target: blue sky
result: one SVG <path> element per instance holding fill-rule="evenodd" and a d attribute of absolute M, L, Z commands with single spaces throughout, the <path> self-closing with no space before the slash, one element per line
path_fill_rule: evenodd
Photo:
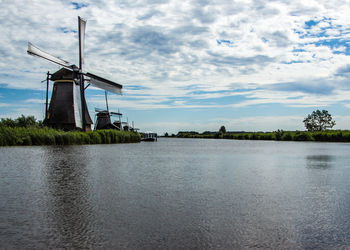
<path fill-rule="evenodd" d="M 181 130 L 211 131 L 218 130 L 221 125 L 225 125 L 227 130 L 270 131 L 279 129 L 292 130 L 304 130 L 302 119 L 315 109 L 327 109 L 336 120 L 338 129 L 350 129 L 350 0 L 289 1 L 285 0 L 267 1 L 256 0 L 190 1 L 157 0 L 149 1 L 36 1 L 29 5 L 23 0 L 15 1 L 0 0 L 0 22 L 2 33 L 0 40 L 0 117 L 17 117 L 21 115 L 34 115 L 38 120 L 44 117 L 45 83 L 40 82 L 45 79 L 47 71 L 54 72 L 60 67 L 41 59 L 32 57 L 26 54 L 28 40 L 48 52 L 72 63 L 78 64 L 77 15 L 87 20 L 84 69 L 117 82 L 123 84 L 123 96 L 109 94 L 109 105 L 111 109 L 121 111 L 129 122 L 134 121 L 136 126 L 144 131 L 152 130 L 161 134 L 165 132 L 175 133 Z M 104 91 L 88 87 L 86 93 L 90 115 L 94 118 L 94 107 L 104 108 Z"/>

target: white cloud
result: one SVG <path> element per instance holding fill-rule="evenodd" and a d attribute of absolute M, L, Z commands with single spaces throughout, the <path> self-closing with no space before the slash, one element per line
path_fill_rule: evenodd
<path fill-rule="evenodd" d="M 10 104 L 6 103 L 0 103 L 0 107 L 7 107 L 12 106 Z"/>
<path fill-rule="evenodd" d="M 46 51 L 74 63 L 78 64 L 77 15 L 87 18 L 85 58 L 84 69 L 123 84 L 125 88 L 125 95 L 110 101 L 119 107 L 141 109 L 239 107 L 269 103 L 277 103 L 289 107 L 302 107 L 325 106 L 349 100 L 348 87 L 342 83 L 350 80 L 350 74 L 338 70 L 350 64 L 350 56 L 343 54 L 349 51 L 350 29 L 350 1 L 335 0 L 287 1 L 189 1 L 185 3 L 173 0 L 165 1 L 130 2 L 120 1 L 84 1 L 88 6 L 76 10 L 70 1 L 49 1 L 28 3 L 22 0 L 1 2 L 0 15 L 2 34 L 0 41 L 0 85 L 11 88 L 44 89 L 40 81 L 45 79 L 47 70 L 56 71 L 58 67 L 39 58 L 30 57 L 26 53 L 27 42 L 31 41 Z M 298 83 L 298 88 L 285 90 L 271 89 L 271 86 L 285 83 Z M 217 100 L 226 97 L 244 97 L 231 104 L 220 104 Z M 328 94 L 309 91 L 313 88 L 322 88 L 321 82 L 326 84 L 330 90 Z M 332 47 L 323 43 L 328 39 L 339 39 L 344 42 Z M 92 105 L 104 105 L 104 98 L 88 98 Z M 191 100 L 205 100 L 207 98 L 213 101 L 193 104 Z M 307 27 L 306 22 L 314 20 L 314 25 Z M 127 86 L 137 86 L 141 88 L 132 89 Z M 38 99 L 26 102 L 39 103 Z"/>
<path fill-rule="evenodd" d="M 25 103 L 42 104 L 45 103 L 45 100 L 41 99 L 27 99 L 26 101 L 25 99 Z"/>

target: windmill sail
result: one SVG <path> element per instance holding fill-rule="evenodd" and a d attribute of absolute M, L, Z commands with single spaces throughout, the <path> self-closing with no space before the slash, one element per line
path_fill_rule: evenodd
<path fill-rule="evenodd" d="M 75 123 L 76 127 L 82 129 L 83 127 L 82 107 L 81 95 L 80 90 L 80 86 L 75 84 L 73 84 L 73 97 L 74 115 Z"/>
<path fill-rule="evenodd" d="M 122 87 L 123 86 L 119 84 L 103 78 L 96 75 L 92 74 L 88 72 L 88 73 L 83 74 L 90 78 L 90 84 L 91 84 L 99 88 L 112 92 L 117 94 L 121 94 Z"/>
<path fill-rule="evenodd" d="M 31 55 L 37 56 L 45 59 L 60 65 L 66 67 L 66 68 L 70 68 L 69 62 L 66 61 L 51 55 L 48 53 L 43 51 L 37 47 L 32 44 L 33 43 L 28 42 L 28 48 L 27 53 Z"/>
<path fill-rule="evenodd" d="M 85 37 L 86 21 L 79 16 L 78 18 L 79 26 L 78 25 L 79 31 L 79 50 L 80 60 L 79 64 L 80 70 L 82 67 L 83 62 L 84 64 L 84 45 Z"/>

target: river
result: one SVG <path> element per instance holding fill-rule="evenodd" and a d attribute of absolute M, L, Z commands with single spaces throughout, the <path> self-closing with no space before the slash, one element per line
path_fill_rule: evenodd
<path fill-rule="evenodd" d="M 222 249 L 263 248 L 322 249 L 350 247 L 350 143 L 328 143 L 257 141 L 188 139 L 170 139 L 162 138 L 155 142 L 144 142 L 134 144 L 67 146 L 4 147 L 0 148 L 0 248 L 46 249 L 51 248 L 137 249 Z"/>

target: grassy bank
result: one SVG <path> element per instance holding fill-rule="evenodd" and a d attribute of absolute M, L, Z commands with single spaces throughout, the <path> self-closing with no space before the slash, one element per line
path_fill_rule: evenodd
<path fill-rule="evenodd" d="M 87 132 L 77 132 L 79 131 L 66 132 L 48 128 L 28 127 L 14 127 L 0 126 L 0 146 L 11 146 L 34 145 L 70 145 L 93 144 L 101 144 L 124 143 L 133 143 L 140 142 L 141 139 L 140 134 L 126 131 L 106 130 L 102 130 Z"/>
<path fill-rule="evenodd" d="M 350 142 L 350 131 L 346 130 L 340 130 L 318 131 L 313 132 L 305 131 L 285 131 L 279 130 L 272 132 L 229 132 L 225 133 L 215 132 L 206 132 L 202 133 L 192 132 L 179 132 L 175 137 L 182 138 L 192 138 L 225 139 L 250 140 L 265 140 L 288 141 L 310 141 L 333 142 Z"/>

